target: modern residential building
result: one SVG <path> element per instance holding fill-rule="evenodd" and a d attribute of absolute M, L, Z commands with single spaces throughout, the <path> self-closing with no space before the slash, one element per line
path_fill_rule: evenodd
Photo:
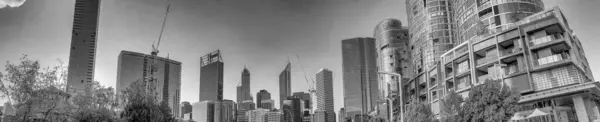
<path fill-rule="evenodd" d="M 120 53 L 118 58 L 116 90 L 119 94 L 128 87 L 134 82 L 138 81 L 142 81 L 146 82 L 154 79 L 156 84 L 155 90 L 156 94 L 156 98 L 166 102 L 171 109 L 173 115 L 180 115 L 179 113 L 181 85 L 181 62 L 166 58 L 156 56 L 156 60 L 154 56 L 136 52 L 122 50 Z M 155 78 L 151 78 L 151 72 L 154 72 L 154 77 Z M 153 63 L 156 67 L 156 69 L 152 70 Z"/>
<path fill-rule="evenodd" d="M 284 70 L 280 73 L 279 78 L 279 90 L 280 104 L 280 108 L 283 108 L 283 101 L 289 96 L 291 96 L 291 63 L 288 62 Z"/>
<path fill-rule="evenodd" d="M 261 104 L 261 106 L 263 109 L 272 110 L 274 109 L 274 102 L 275 104 L 274 100 L 273 100 L 267 99 L 269 100 L 262 100 L 260 104 Z"/>
<path fill-rule="evenodd" d="M 230 100 L 221 100 L 223 101 L 218 101 L 214 102 L 214 122 L 234 122 L 236 121 L 237 107 L 236 103 L 234 101 Z"/>
<path fill-rule="evenodd" d="M 431 102 L 433 113 L 439 113 L 439 98 L 448 92 L 455 92 L 466 98 L 471 88 L 485 82 L 500 81 L 522 94 L 519 104 L 531 109 L 515 113 L 515 118 L 524 118 L 523 121 L 529 121 L 526 117 L 534 111 L 540 111 L 548 113 L 542 117 L 552 118 L 558 121 L 599 121 L 600 112 L 598 112 L 599 105 L 597 96 L 600 92 L 600 83 L 594 81 L 589 65 L 580 41 L 569 26 L 568 21 L 557 6 L 534 14 L 502 27 L 505 29 L 478 36 L 457 46 L 442 55 L 440 64 L 434 67 L 429 73 L 425 73 L 411 82 L 413 86 L 420 86 L 416 88 L 408 87 L 406 92 L 411 98 L 415 98 L 411 89 L 417 89 L 421 86 L 425 86 L 430 91 L 420 92 L 415 92 L 420 95 L 424 94 L 430 98 L 425 100 Z"/>
<path fill-rule="evenodd" d="M 357 114 L 363 114 L 375 110 L 376 104 L 378 101 L 379 92 L 378 91 L 377 68 L 376 64 L 377 52 L 374 38 L 354 38 L 350 39 L 342 40 L 342 62 L 343 76 L 344 106 L 347 116 L 353 116 Z"/>
<path fill-rule="evenodd" d="M 445 0 L 437 0 L 433 1 L 427 0 L 406 0 L 406 7 L 407 11 L 410 43 L 409 44 L 412 55 L 411 55 L 414 73 L 417 74 L 425 72 L 426 69 L 435 65 L 435 62 L 439 62 L 439 56 L 453 47 L 454 40 L 453 39 L 454 32 L 451 15 L 453 10 L 451 5 L 451 1 Z M 476 1 L 474 0 L 460 0 L 463 1 Z M 349 110 L 351 108 L 345 108 Z M 458 0 L 451 0 L 456 1 Z"/>
<path fill-rule="evenodd" d="M 214 102 L 210 101 L 203 101 L 201 102 L 197 102 L 192 104 L 193 108 L 192 116 L 192 120 L 200 122 L 215 122 L 214 115 L 215 115 L 214 110 Z"/>
<path fill-rule="evenodd" d="M 96 52 L 97 36 L 99 20 L 100 6 L 101 0 L 75 0 L 75 6 L 74 11 L 71 42 L 68 67 L 67 86 L 69 86 L 69 91 L 82 91 L 85 87 L 87 83 L 91 83 L 94 79 L 94 68 Z"/>
<path fill-rule="evenodd" d="M 454 0 L 451 8 L 455 8 L 450 12 L 454 12 L 451 20 L 456 24 L 456 44 L 461 44 L 468 41 L 474 37 L 491 33 L 495 33 L 507 29 L 511 24 L 520 20 L 528 16 L 541 11 L 544 10 L 544 5 L 541 0 L 521 0 L 517 1 L 497 0 Z"/>
<path fill-rule="evenodd" d="M 261 90 L 257 93 L 256 98 L 257 96 L 256 102 L 257 100 L 257 108 L 262 108 L 262 105 L 259 103 L 262 103 L 262 100 L 270 100 L 271 98 L 271 94 L 267 91 L 263 89 L 264 90 Z"/>
<path fill-rule="evenodd" d="M 316 88 L 317 104 L 317 108 L 327 114 L 325 114 L 326 121 L 331 122 L 335 121 L 336 116 L 334 114 L 334 107 L 333 86 L 333 80 L 332 71 L 323 68 L 323 69 L 318 70 L 320 71 L 316 74 Z"/>
<path fill-rule="evenodd" d="M 241 85 L 237 87 L 237 102 L 239 103 L 242 101 L 249 100 L 253 100 L 252 95 L 251 97 L 250 86 L 250 73 L 249 71 L 245 66 L 241 74 L 242 79 L 241 80 Z"/>
<path fill-rule="evenodd" d="M 200 58 L 200 65 L 201 63 L 200 74 L 199 97 L 199 101 L 211 100 L 212 101 L 218 101 L 223 100 L 223 71 L 224 63 L 221 57 L 220 51 L 218 50 L 205 55 Z"/>

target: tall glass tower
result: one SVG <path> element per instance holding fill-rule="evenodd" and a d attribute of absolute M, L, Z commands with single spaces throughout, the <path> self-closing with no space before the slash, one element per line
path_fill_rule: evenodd
<path fill-rule="evenodd" d="M 96 44 L 99 19 L 100 4 L 101 0 L 75 0 L 75 6 L 72 30 L 72 36 L 69 59 L 68 73 L 67 84 L 70 88 L 69 91 L 77 90 L 77 91 L 85 89 L 85 84 L 92 82 L 94 77 L 94 69 L 96 50 Z"/>
<path fill-rule="evenodd" d="M 201 60 L 200 64 L 201 64 L 200 72 L 199 101 L 201 102 L 207 100 L 214 101 L 218 101 L 223 100 L 223 70 L 224 64 L 219 50 L 218 50 L 204 56 L 200 58 Z"/>
<path fill-rule="evenodd" d="M 377 56 L 375 42 L 375 38 L 353 38 L 351 39 L 342 40 L 342 64 L 343 76 L 344 107 L 346 111 L 346 116 L 353 117 L 356 115 L 364 115 L 371 111 L 375 110 L 379 95 L 378 91 L 377 70 L 376 62 Z"/>

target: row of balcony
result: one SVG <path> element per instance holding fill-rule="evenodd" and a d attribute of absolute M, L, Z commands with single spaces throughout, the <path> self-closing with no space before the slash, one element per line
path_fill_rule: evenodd
<path fill-rule="evenodd" d="M 483 58 L 479 59 L 477 59 L 476 63 L 477 61 L 477 66 L 487 63 L 491 61 L 494 61 L 498 59 L 498 56 L 496 55 L 489 55 Z M 491 54 L 493 54 L 492 52 Z"/>
<path fill-rule="evenodd" d="M 535 61 L 535 66 L 539 66 L 542 65 L 556 62 L 561 61 L 567 59 L 571 58 L 569 57 L 571 56 L 567 53 L 558 53 L 560 54 L 556 54 L 549 56 L 548 56 L 541 58 L 537 59 L 536 63 Z"/>
<path fill-rule="evenodd" d="M 504 56 L 511 55 L 511 54 L 519 52 L 523 50 L 521 47 L 515 47 L 507 49 L 501 51 L 500 53 L 502 53 L 499 55 Z"/>
<path fill-rule="evenodd" d="M 530 41 L 530 45 L 532 45 L 533 46 L 542 44 L 552 41 L 559 39 L 561 39 L 564 37 L 560 34 L 552 34 L 554 35 L 550 35 L 534 39 Z"/>

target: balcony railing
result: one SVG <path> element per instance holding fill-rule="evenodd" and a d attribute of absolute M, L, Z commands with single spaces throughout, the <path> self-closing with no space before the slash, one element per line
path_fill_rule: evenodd
<path fill-rule="evenodd" d="M 570 57 L 568 53 L 559 53 L 561 54 L 556 54 L 549 56 L 537 59 L 536 66 L 547 64 L 560 61 L 567 59 L 571 58 Z"/>
<path fill-rule="evenodd" d="M 517 52 L 522 51 L 522 48 L 520 47 L 514 47 L 512 48 L 506 49 L 502 51 L 501 50 L 501 55 L 504 56 L 506 56 Z"/>
<path fill-rule="evenodd" d="M 498 56 L 496 55 L 489 55 L 485 57 L 477 60 L 476 63 L 477 61 L 477 65 L 479 65 L 487 63 L 494 60 L 497 60 Z"/>
<path fill-rule="evenodd" d="M 530 41 L 530 45 L 534 45 L 533 46 L 545 43 L 559 39 L 562 39 L 562 35 L 558 34 L 553 34 L 555 35 L 550 35 L 543 37 L 537 38 Z"/>
<path fill-rule="evenodd" d="M 481 10 L 491 6 L 491 1 L 492 0 L 488 1 L 479 6 L 478 9 Z"/>

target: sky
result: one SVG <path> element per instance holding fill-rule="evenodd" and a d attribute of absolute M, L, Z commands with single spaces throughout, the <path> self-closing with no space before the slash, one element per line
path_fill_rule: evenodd
<path fill-rule="evenodd" d="M 278 77 L 288 61 L 292 63 L 292 92 L 305 91 L 309 88 L 304 76 L 315 78 L 317 71 L 323 67 L 333 71 L 334 98 L 336 113 L 343 105 L 341 54 L 341 40 L 356 37 L 372 37 L 375 25 L 384 19 L 393 18 L 401 20 L 404 25 L 408 25 L 404 0 L 334 0 L 328 1 L 314 0 L 171 0 L 171 11 L 168 17 L 159 49 L 160 55 L 164 57 L 168 54 L 171 59 L 182 62 L 181 101 L 198 102 L 200 62 L 200 57 L 218 49 L 222 52 L 224 63 L 224 99 L 236 100 L 236 87 L 240 81 L 242 69 L 246 66 L 251 71 L 251 91 L 254 97 L 258 91 L 264 89 L 269 91 L 278 106 Z M 22 54 L 27 54 L 30 59 L 39 60 L 43 66 L 56 65 L 59 59 L 68 64 L 74 0 L 29 0 L 22 4 L 14 3 L 3 6 L 2 2 L 11 0 L 0 0 L 0 53 L 0 62 L 8 61 L 17 62 Z M 150 54 L 152 42 L 157 41 L 168 0 L 102 0 L 101 7 L 94 79 L 107 86 L 115 86 L 118 54 L 123 50 Z M 600 45 L 600 41 L 594 41 L 594 34 L 600 33 L 600 14 L 596 13 L 600 4 L 599 0 L 543 0 L 547 8 L 559 6 L 569 21 L 572 28 L 581 40 L 594 76 L 600 76 L 600 57 L 594 55 L 600 52 L 600 48 L 594 48 L 593 45 Z"/>

